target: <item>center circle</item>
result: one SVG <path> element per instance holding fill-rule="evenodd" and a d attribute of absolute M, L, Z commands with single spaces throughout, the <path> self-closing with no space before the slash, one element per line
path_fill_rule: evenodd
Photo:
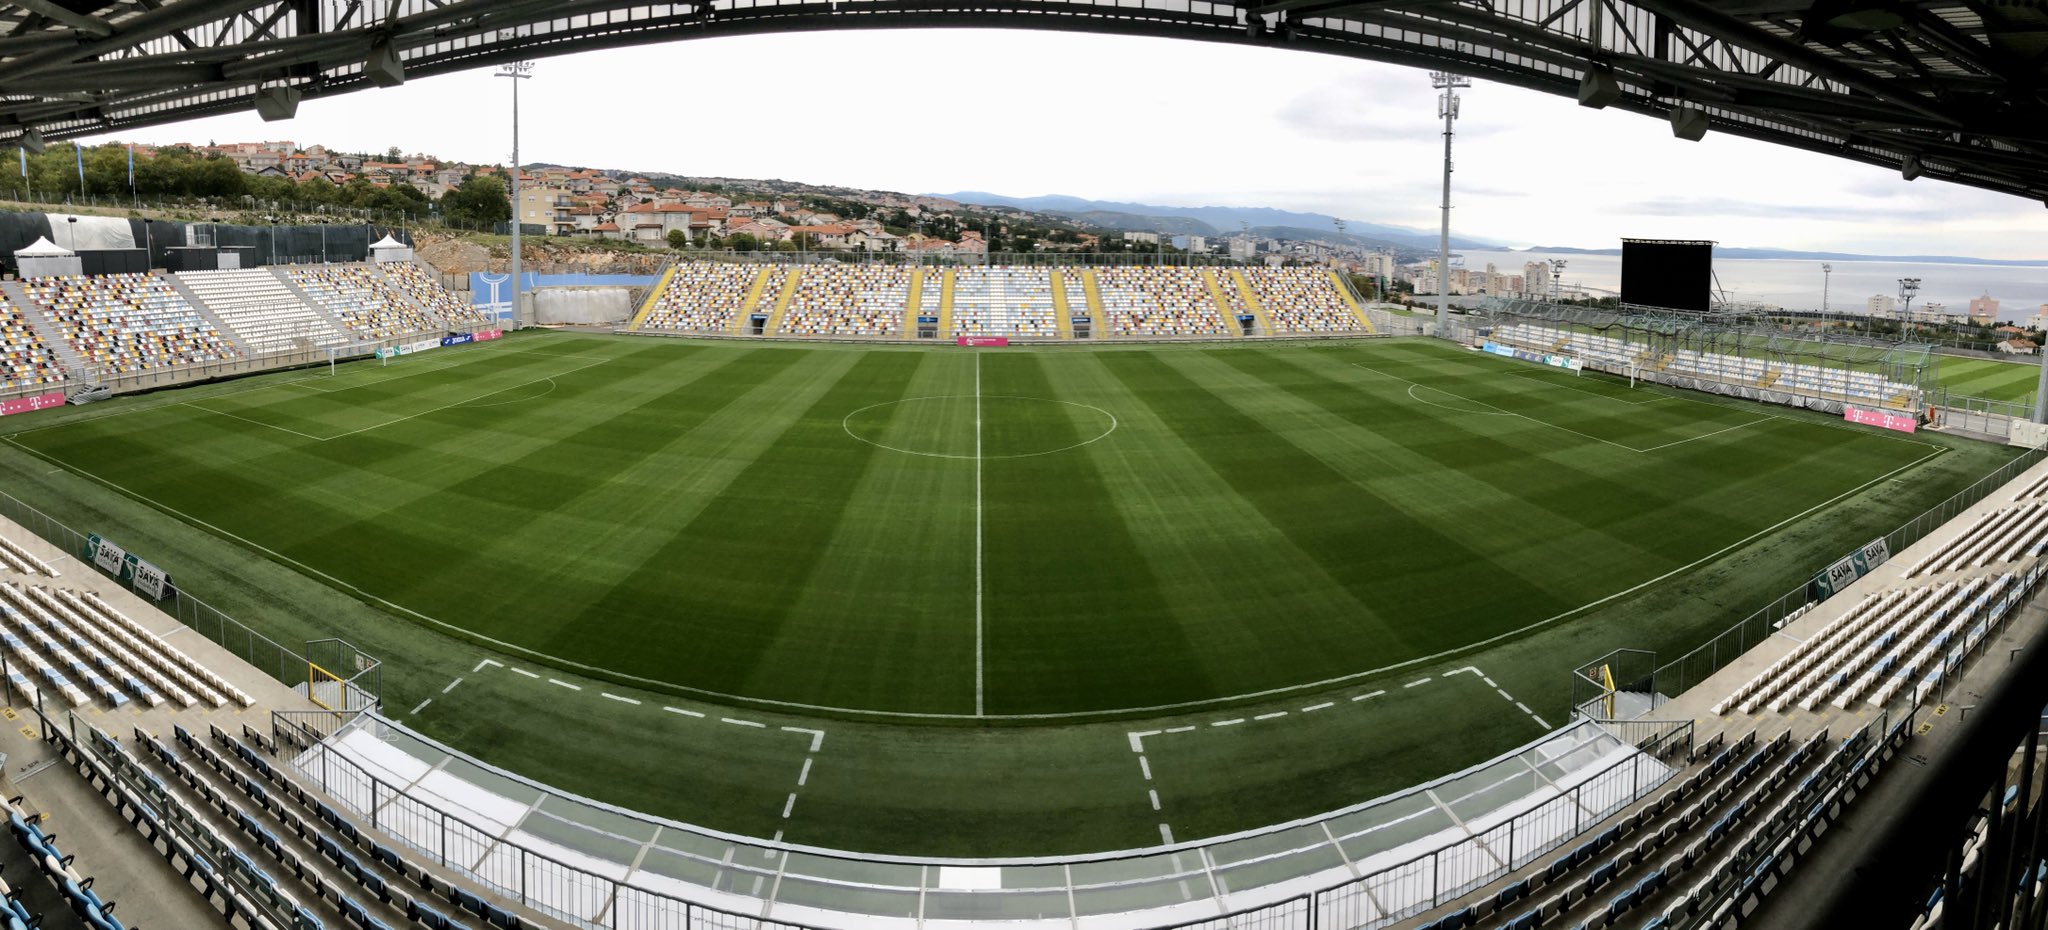
<path fill-rule="evenodd" d="M 955 459 L 1009 459 L 1047 455 L 1083 447 L 1103 439 L 1118 428 L 1117 418 L 1102 408 L 1076 402 L 1017 395 L 966 395 L 918 396 L 855 409 L 843 418 L 844 431 L 853 439 L 889 451 L 918 456 Z"/>

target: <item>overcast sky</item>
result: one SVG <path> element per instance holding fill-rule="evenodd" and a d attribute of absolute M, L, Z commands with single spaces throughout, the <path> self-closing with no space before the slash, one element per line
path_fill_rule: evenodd
<path fill-rule="evenodd" d="M 589 167 L 794 180 L 913 192 L 984 190 L 1020 196 L 1053 193 L 1164 204 L 1270 206 L 1434 229 L 1442 143 L 1433 92 L 1423 71 L 1323 55 L 1183 41 L 978 30 L 831 33 L 701 40 L 542 60 L 522 89 L 522 158 Z M 1710 238 L 1723 244 L 1890 254 L 1956 254 L 1995 258 L 2048 258 L 2048 211 L 2041 203 L 1926 179 L 1906 183 L 1894 171 L 1712 133 L 1700 144 L 1675 140 L 1662 119 L 1580 108 L 1572 100 L 1481 82 L 1466 93 L 1459 126 L 1454 229 L 1519 245 L 1614 247 L 1620 237 Z M 472 162 L 509 162 L 509 83 L 481 70 L 303 103 L 294 121 L 265 125 L 251 113 L 126 132 L 117 138 L 157 142 L 286 139 L 352 150 L 401 149 Z"/>

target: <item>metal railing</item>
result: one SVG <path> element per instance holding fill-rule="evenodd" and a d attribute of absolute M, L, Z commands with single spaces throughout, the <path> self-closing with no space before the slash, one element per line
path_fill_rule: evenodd
<path fill-rule="evenodd" d="M 1619 683 L 1621 690 L 1643 693 L 1649 712 L 1702 682 L 1752 647 L 1774 634 L 1785 617 L 1819 600 L 1806 582 L 1800 584 L 1699 646 L 1635 679 Z M 2027 451 L 1885 535 L 1888 550 L 1896 556 L 2047 457 L 2048 448 Z M 1572 674 L 1572 708 L 1583 715 L 1600 703 L 1599 688 L 1579 673 Z"/>
<path fill-rule="evenodd" d="M 1662 761 L 1691 753 L 1692 722 L 1580 723 L 1504 756 L 1400 794 L 1320 817 L 1208 841 L 1092 856 L 1011 860 L 937 860 L 848 853 L 735 837 L 563 796 L 515 774 L 489 767 L 371 713 L 336 727 L 318 716 L 273 717 L 273 738 L 289 750 L 292 766 L 343 807 L 441 866 L 523 905 L 586 928 L 679 927 L 912 926 L 920 922 L 966 920 L 1058 921 L 1061 926 L 1376 929 L 1444 904 L 1532 862 L 1663 786 L 1684 767 Z M 410 776 L 356 763 L 345 746 L 370 737 L 440 774 L 432 793 L 393 782 Z M 446 807 L 450 775 L 463 776 L 529 812 L 505 824 Z M 974 892 L 938 884 L 941 869 L 1002 870 L 998 886 Z M 544 837 L 546 850 L 566 848 L 612 864 L 602 873 L 559 858 L 523 837 Z M 704 897 L 733 908 L 734 896 L 757 902 L 742 916 L 674 889 L 702 888 Z M 1385 859 L 1439 835 L 1456 838 L 1394 863 Z M 1223 902 L 1257 900 L 1264 893 L 1275 900 L 1233 912 Z M 777 910 L 806 924 L 761 919 Z M 1215 910 L 1190 921 L 1189 908 Z M 1352 869 L 1367 874 L 1332 881 Z"/>
<path fill-rule="evenodd" d="M 291 687 L 309 684 L 309 660 L 305 654 L 280 644 L 178 587 L 162 601 L 136 589 L 137 596 L 260 671 Z M 79 560 L 79 564 L 118 582 L 121 577 L 101 571 L 87 554 L 87 537 L 7 493 L 0 491 L 0 515 Z M 381 663 L 372 659 L 360 670 L 351 662 L 347 669 L 351 673 L 344 683 L 351 704 L 375 706 L 381 695 Z M 344 644 L 357 655 L 367 655 Z M 324 640 L 320 643 L 336 643 L 340 640 Z M 0 534 L 8 529 L 0 525 Z"/>

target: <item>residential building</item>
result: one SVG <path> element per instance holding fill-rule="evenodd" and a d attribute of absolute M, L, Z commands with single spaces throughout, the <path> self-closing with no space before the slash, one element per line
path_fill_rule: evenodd
<path fill-rule="evenodd" d="M 1971 299 L 1968 305 L 1968 316 L 1972 322 L 1982 325 L 1987 325 L 1996 321 L 1999 308 L 1999 301 L 1989 296 L 1987 292 L 1977 298 Z"/>

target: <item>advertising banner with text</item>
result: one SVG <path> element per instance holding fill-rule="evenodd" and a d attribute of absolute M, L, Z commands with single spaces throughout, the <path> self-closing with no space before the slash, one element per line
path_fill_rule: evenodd
<path fill-rule="evenodd" d="M 957 338 L 957 345 L 961 346 L 990 347 L 1002 347 L 1010 345 L 1007 337 L 990 337 L 962 336 Z"/>
<path fill-rule="evenodd" d="M 62 406 L 65 402 L 65 395 L 60 391 L 36 395 L 32 395 L 4 400 L 0 400 L 0 417 Z"/>
<path fill-rule="evenodd" d="M 460 334 L 443 337 L 439 344 L 444 347 L 447 347 L 469 343 L 473 341 L 471 334 Z"/>
<path fill-rule="evenodd" d="M 498 339 L 503 336 L 503 329 L 493 329 L 479 330 L 472 334 L 474 341 L 488 341 Z"/>

